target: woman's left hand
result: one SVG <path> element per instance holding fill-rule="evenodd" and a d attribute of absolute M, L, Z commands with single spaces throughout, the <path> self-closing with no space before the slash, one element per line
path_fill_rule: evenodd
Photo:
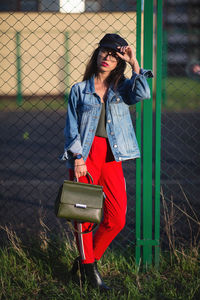
<path fill-rule="evenodd" d="M 119 52 L 117 52 L 117 55 L 123 60 L 130 64 L 134 71 L 139 74 L 140 70 L 140 68 L 137 60 L 133 50 L 131 47 L 132 46 L 125 46 L 121 47 L 117 47 L 119 48 Z"/>

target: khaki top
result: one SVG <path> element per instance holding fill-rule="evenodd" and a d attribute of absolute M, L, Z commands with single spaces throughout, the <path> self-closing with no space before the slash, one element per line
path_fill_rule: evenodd
<path fill-rule="evenodd" d="M 106 126 L 106 118 L 105 103 L 102 103 L 102 107 L 100 116 L 97 128 L 96 133 L 95 135 L 100 137 L 104 137 L 107 138 L 108 136 L 107 137 Z"/>

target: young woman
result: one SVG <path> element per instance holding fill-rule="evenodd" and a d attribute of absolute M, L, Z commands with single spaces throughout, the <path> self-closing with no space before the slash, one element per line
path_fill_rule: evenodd
<path fill-rule="evenodd" d="M 77 244 L 80 255 L 75 261 L 72 270 L 73 274 L 77 271 L 79 262 L 81 267 L 82 280 L 87 279 L 89 283 L 96 287 L 103 289 L 108 289 L 101 277 L 97 268 L 97 262 L 102 256 L 106 249 L 117 234 L 121 231 L 125 224 L 127 201 L 125 183 L 122 168 L 122 161 L 139 157 L 140 154 L 133 127 L 129 111 L 129 105 L 132 105 L 143 99 L 150 98 L 150 91 L 145 77 L 152 77 L 152 72 L 140 68 L 136 58 L 132 49 L 123 38 L 116 34 L 106 34 L 101 40 L 98 47 L 93 53 L 86 67 L 83 81 L 74 85 L 71 90 L 69 98 L 65 131 L 65 151 L 62 159 L 68 159 L 68 165 L 70 173 L 70 180 L 73 180 L 74 176 L 81 182 L 88 182 L 86 174 L 88 170 L 94 180 L 94 184 L 102 185 L 105 196 L 104 209 L 104 218 L 94 235 L 91 233 L 76 235 Z M 88 229 L 91 223 L 79 223 L 75 225 L 79 231 L 84 231 Z M 129 79 L 125 78 L 124 73 L 127 63 L 132 69 L 132 77 Z"/>

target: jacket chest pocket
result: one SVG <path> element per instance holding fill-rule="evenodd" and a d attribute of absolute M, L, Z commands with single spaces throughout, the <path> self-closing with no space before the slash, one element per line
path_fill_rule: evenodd
<path fill-rule="evenodd" d="M 92 105 L 82 104 L 84 105 L 80 105 L 79 108 L 78 112 L 79 120 L 79 125 L 81 126 L 87 123 L 88 121 L 89 116 L 91 116 L 92 112 Z"/>
<path fill-rule="evenodd" d="M 129 106 L 122 102 L 118 102 L 120 103 L 112 103 L 110 106 L 111 112 L 113 117 L 119 119 L 127 118 L 126 117 L 128 114 L 129 116 Z"/>

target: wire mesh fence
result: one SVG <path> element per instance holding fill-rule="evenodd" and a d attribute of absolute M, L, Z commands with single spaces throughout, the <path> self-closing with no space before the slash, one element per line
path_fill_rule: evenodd
<path fill-rule="evenodd" d="M 63 8 L 59 6 L 58 1 L 40 1 L 33 9 L 23 8 L 22 1 L 17 1 L 22 6 L 6 9 L 6 5 L 0 11 L 0 116 L 1 144 L 0 151 L 1 167 L 0 214 L 1 226 L 11 226 L 21 238 L 37 236 L 41 235 L 42 223 L 46 224 L 52 235 L 62 232 L 63 228 L 68 229 L 64 221 L 57 219 L 54 215 L 53 205 L 59 186 L 64 178 L 68 178 L 68 172 L 64 164 L 59 162 L 58 158 L 63 150 L 63 131 L 65 124 L 66 104 L 69 91 L 73 83 L 82 80 L 85 64 L 90 54 L 104 34 L 110 32 L 116 32 L 123 36 L 135 49 L 136 45 L 136 1 L 84 1 L 84 11 L 73 13 L 61 13 Z M 200 62 L 199 44 L 199 19 L 191 26 L 192 19 L 186 17 L 189 13 L 195 15 L 199 10 L 198 1 L 187 1 L 171 1 L 167 0 L 164 9 L 163 77 L 162 146 L 161 171 L 161 184 L 164 198 L 168 204 L 173 199 L 174 203 L 184 208 L 187 202 L 182 189 L 195 209 L 199 208 L 198 197 L 200 193 L 199 154 L 200 146 L 199 129 L 200 125 L 199 100 L 200 91 L 199 74 L 189 70 L 194 70 L 193 66 L 188 65 L 189 60 L 195 61 L 195 66 Z M 125 246 L 135 244 L 135 161 L 124 162 L 123 167 L 127 185 L 128 201 L 127 221 L 126 226 L 114 242 L 122 251 Z M 184 227 L 186 223 L 183 218 L 177 216 L 176 223 L 177 236 L 182 236 L 186 231 Z M 162 240 L 166 241 L 165 221 L 162 207 L 161 222 Z M 135 112 L 133 108 L 132 115 L 135 124 Z M 130 71 L 128 67 L 125 75 L 130 76 Z M 190 50 L 193 44 L 195 51 Z"/>
<path fill-rule="evenodd" d="M 1 60 L 0 67 L 2 76 L 0 85 L 1 103 L 1 155 L 1 226 L 11 226 L 21 237 L 39 236 L 42 229 L 41 223 L 45 224 L 53 235 L 62 232 L 62 228 L 68 229 L 65 222 L 54 217 L 54 203 L 59 186 L 68 175 L 66 166 L 58 160 L 63 151 L 64 143 L 63 129 L 65 125 L 66 105 L 69 91 L 72 84 L 82 80 L 85 64 L 101 37 L 108 32 L 119 32 L 135 49 L 136 23 L 136 12 L 108 12 L 105 6 L 105 12 L 93 13 L 95 12 L 71 13 L 50 12 L 46 13 L 40 12 L 9 12 L 1 13 L 1 43 Z M 134 163 L 126 163 L 125 172 L 128 184 L 129 202 L 129 210 L 126 229 L 119 237 L 120 241 L 134 241 L 133 231 L 134 209 L 134 179 L 135 167 Z M 115 2 L 115 11 L 120 10 Z M 127 67 L 127 76 L 131 72 Z"/>
<path fill-rule="evenodd" d="M 167 204 L 168 209 L 172 214 L 171 224 L 174 228 L 174 238 L 178 241 L 191 241 L 191 237 L 199 239 L 199 210 L 200 156 L 200 136 L 199 132 L 200 120 L 199 104 L 200 88 L 200 72 L 198 72 L 198 68 L 200 61 L 200 52 L 199 48 L 200 38 L 200 24 L 198 16 L 200 9 L 200 5 L 199 1 L 175 1 L 167 0 L 164 5 L 163 48 L 163 78 L 162 133 L 162 162 L 161 184 L 163 191 L 163 195 Z M 165 226 L 162 218 L 161 228 Z M 187 210 L 189 217 L 185 215 Z M 178 209 L 175 205 L 178 205 Z"/>

